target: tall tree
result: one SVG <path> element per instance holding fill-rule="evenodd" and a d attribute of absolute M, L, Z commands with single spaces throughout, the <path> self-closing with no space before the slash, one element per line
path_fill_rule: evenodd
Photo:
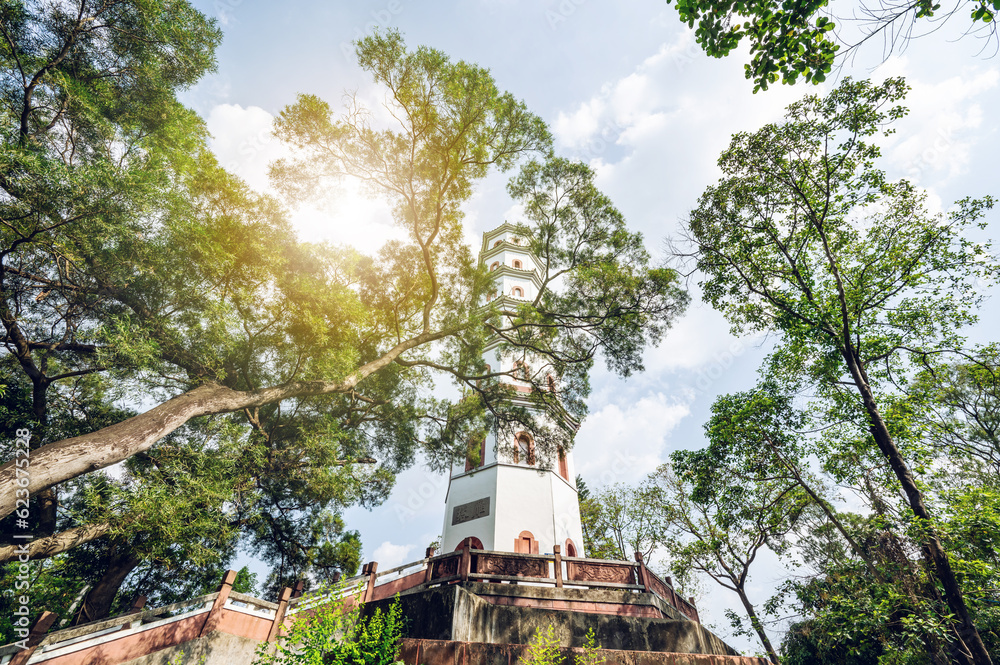
<path fill-rule="evenodd" d="M 359 41 L 358 59 L 384 89 L 398 127 L 377 127 L 356 107 L 336 118 L 322 101 L 306 95 L 280 116 L 277 132 L 292 144 L 296 157 L 275 167 L 277 182 L 294 198 L 326 186 L 329 176 L 358 176 L 391 199 L 407 239 L 389 244 L 374 258 L 347 248 L 299 243 L 275 201 L 255 194 L 220 169 L 206 148 L 204 127 L 192 114 L 157 97 L 136 99 L 101 121 L 108 135 L 78 134 L 44 152 L 59 178 L 27 174 L 4 202 L 4 307 L 7 350 L 27 373 L 36 354 L 60 360 L 60 381 L 97 373 L 123 394 L 144 394 L 158 404 L 142 414 L 114 419 L 63 437 L 31 421 L 36 441 L 26 493 L 34 498 L 55 487 L 126 460 L 161 488 L 170 476 L 158 467 L 187 440 L 219 441 L 211 432 L 227 429 L 228 463 L 248 473 L 251 491 L 235 482 L 233 495 L 287 514 L 319 515 L 320 521 L 297 526 L 281 521 L 261 522 L 275 538 L 322 531 L 324 516 L 311 510 L 317 501 L 376 501 L 420 449 L 440 468 L 465 452 L 465 442 L 493 420 L 528 420 L 531 413 L 509 409 L 507 392 L 481 362 L 486 336 L 501 335 L 561 364 L 573 390 L 586 394 L 586 372 L 598 351 L 622 375 L 640 366 L 640 353 L 684 305 L 673 271 L 652 268 L 640 242 L 605 198 L 579 200 L 581 215 L 601 213 L 601 233 L 577 235 L 585 257 L 563 265 L 563 283 L 605 288 L 619 299 L 601 301 L 573 320 L 574 300 L 549 296 L 524 308 L 500 301 L 483 308 L 490 279 L 461 241 L 461 206 L 490 168 L 510 169 L 523 155 L 548 150 L 549 134 L 543 123 L 510 94 L 499 90 L 486 70 L 426 48 L 408 51 L 397 33 Z M 455 379 L 467 392 L 454 402 L 427 397 L 434 372 Z M 64 530 L 58 547 L 66 549 L 109 531 Z M 59 213 L 95 201 L 108 203 L 97 212 L 49 220 L 49 202 Z M 102 76 L 129 59 L 110 53 L 90 64 Z M 330 551 L 306 557 L 312 567 L 333 561 L 340 555 Z M 17 473 L 13 460 L 0 467 L 0 483 L 12 483 Z M 2 494 L 0 516 L 12 514 L 17 496 Z M 6 146 L 28 166 L 35 165 L 16 141 Z M 187 37 L 184 26 L 198 17 L 173 21 L 171 34 Z M 99 189 L 126 167 L 119 190 Z M 568 400 L 567 415 L 579 415 L 583 400 Z M 544 388 L 531 395 L 536 402 L 555 403 Z M 59 122 L 39 129 L 62 138 Z M 562 445 L 566 432 L 555 431 L 549 440 Z M 34 28 L 10 20 L 10 32 Z M 28 545 L 50 553 L 42 537 Z M 164 59 L 184 52 L 163 48 Z M 118 24 L 96 23 L 114 34 Z M 125 121 L 140 123 L 131 135 Z M 531 224 L 524 238 L 536 242 Z M 90 159 L 76 171 L 73 160 Z"/>
<path fill-rule="evenodd" d="M 606 559 L 614 559 L 621 556 L 607 529 L 607 526 L 603 518 L 601 505 L 582 477 L 578 475 L 576 479 L 583 537 L 583 547 L 584 555 L 591 558 Z"/>
<path fill-rule="evenodd" d="M 186 143 L 202 129 L 198 122 L 188 130 L 191 115 L 174 100 L 174 91 L 191 84 L 214 66 L 214 49 L 221 37 L 215 25 L 182 1 L 165 6 L 146 0 L 96 3 L 80 2 L 4 2 L 0 7 L 0 164 L 0 221 L 0 311 L 5 349 L 32 384 L 32 449 L 47 439 L 49 389 L 77 376 L 104 370 L 93 345 L 81 340 L 96 304 L 92 293 L 62 286 L 78 286 L 66 278 L 81 255 L 75 250 L 107 235 L 129 252 L 122 225 L 135 229 L 135 213 L 152 196 L 163 191 L 163 179 L 177 153 L 164 147 L 167 141 Z M 49 488 L 37 497 L 40 532 L 51 535 L 55 525 L 57 502 L 55 491 Z"/>
<path fill-rule="evenodd" d="M 654 509 L 662 515 L 667 532 L 661 543 L 670 555 L 672 567 L 682 576 L 693 572 L 705 575 L 738 596 L 755 634 L 772 662 L 778 663 L 778 655 L 765 629 L 757 608 L 750 599 L 748 585 L 753 564 L 765 548 L 781 553 L 783 537 L 789 533 L 810 503 L 808 496 L 794 483 L 783 479 L 749 478 L 738 466 L 727 464 L 726 453 L 712 447 L 701 451 L 679 451 L 672 454 L 671 464 L 661 466 L 651 478 L 655 492 Z M 739 436 L 739 432 L 715 430 L 715 437 Z"/>
<path fill-rule="evenodd" d="M 750 391 L 720 397 L 715 401 L 707 428 L 710 444 L 705 453 L 711 456 L 712 464 L 756 487 L 782 482 L 794 487 L 813 509 L 794 525 L 793 543 L 802 562 L 815 570 L 815 578 L 804 583 L 795 578 L 785 583 L 785 592 L 792 591 L 810 619 L 798 627 L 798 634 L 808 627 L 814 637 L 813 644 L 835 643 L 834 653 L 853 643 L 880 642 L 882 646 L 868 645 L 873 651 L 889 650 L 939 662 L 964 659 L 960 652 L 948 653 L 952 645 L 940 638 L 940 632 L 954 632 L 943 618 L 949 613 L 918 563 L 908 556 L 915 549 L 905 518 L 895 513 L 883 494 L 893 495 L 893 488 L 873 487 L 871 473 L 843 472 L 851 464 L 864 468 L 865 459 L 846 451 L 832 461 L 828 437 L 814 433 L 832 431 L 822 416 L 810 423 L 808 406 L 802 412 L 793 405 L 794 383 L 770 377 Z M 823 460 L 825 468 L 818 469 L 833 485 L 853 490 L 871 512 L 870 516 L 840 512 L 827 497 L 826 484 L 809 466 L 810 460 Z M 770 603 L 778 605 L 785 594 L 780 592 Z M 864 592 L 856 580 L 865 578 Z M 771 363 L 780 365 L 780 353 Z"/>
<path fill-rule="evenodd" d="M 991 663 L 920 486 L 897 439 L 903 424 L 894 418 L 899 387 L 923 358 L 962 349 L 961 329 L 976 320 L 975 308 L 981 298 L 974 285 L 976 278 L 991 279 L 989 250 L 962 235 L 993 205 L 992 199 L 963 200 L 947 216 L 928 213 L 923 194 L 906 181 L 891 182 L 874 166 L 880 150 L 868 137 L 890 132 L 889 123 L 906 112 L 894 104 L 906 94 L 904 81 L 892 78 L 880 86 L 847 80 L 825 98 L 810 96 L 788 107 L 785 123 L 769 125 L 752 134 L 737 134 L 719 160 L 724 177 L 703 194 L 687 225 L 692 257 L 701 274 L 706 299 L 727 316 L 735 332 L 768 331 L 781 339 L 783 371 L 807 382 L 826 403 L 828 421 L 853 427 L 855 444 L 871 451 L 870 457 L 893 477 L 920 527 L 922 552 L 939 581 L 965 648 L 977 664 Z"/>

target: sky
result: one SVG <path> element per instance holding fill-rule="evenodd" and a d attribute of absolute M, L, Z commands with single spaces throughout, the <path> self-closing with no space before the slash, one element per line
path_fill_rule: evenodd
<path fill-rule="evenodd" d="M 500 88 L 510 91 L 550 125 L 559 155 L 587 161 L 598 172 L 597 182 L 658 259 L 665 257 L 665 239 L 676 236 L 701 192 L 721 176 L 715 162 L 735 132 L 752 131 L 781 117 L 785 106 L 805 95 L 826 92 L 836 81 L 821 87 L 776 85 L 757 95 L 743 73 L 746 51 L 719 60 L 704 55 L 674 9 L 660 0 L 468 0 L 464 2 L 397 0 L 280 3 L 243 0 L 194 1 L 203 12 L 218 19 L 224 33 L 216 71 L 184 93 L 182 100 L 206 119 L 219 160 L 257 189 L 268 190 L 267 164 L 286 153 L 270 133 L 273 118 L 300 93 L 316 94 L 338 108 L 346 91 L 377 104 L 382 94 L 354 61 L 352 41 L 377 29 L 399 29 L 410 47 L 425 45 L 490 69 Z M 752 388 L 769 340 L 732 337 L 724 319 L 698 298 L 697 284 L 692 283 L 692 303 L 658 347 L 647 350 L 644 371 L 623 381 L 596 364 L 586 417 L 573 450 L 577 470 L 591 487 L 640 481 L 675 450 L 703 446 L 702 426 L 717 395 Z M 840 75 L 878 79 L 902 74 L 913 88 L 906 101 L 910 111 L 883 146 L 882 167 L 892 179 L 904 177 L 927 189 L 932 207 L 945 211 L 962 196 L 1000 195 L 996 156 L 1000 154 L 1000 58 L 991 58 L 995 45 L 962 36 L 966 20 L 960 16 L 887 58 L 876 39 L 843 64 Z M 400 475 L 389 501 L 374 510 L 348 509 L 347 526 L 361 531 L 365 561 L 378 561 L 382 570 L 418 558 L 441 531 L 447 478 L 418 466 Z M 294 210 L 293 219 L 302 239 L 350 244 L 369 252 L 396 235 L 387 206 L 346 184 L 326 207 Z M 484 180 L 464 210 L 468 244 L 478 248 L 482 233 L 517 215 L 504 188 L 508 175 L 495 174 Z M 736 647 L 751 653 L 759 647 L 726 631 L 725 608 L 738 606 L 736 598 L 706 583 L 697 600 L 703 620 Z M 753 575 L 750 592 L 761 603 L 785 572 L 770 558 Z M 990 309 L 972 339 L 992 339 L 1000 316 Z M 833 6 L 837 14 L 849 15 L 855 8 L 847 3 Z M 1000 227 L 995 211 L 989 219 L 993 231 Z"/>

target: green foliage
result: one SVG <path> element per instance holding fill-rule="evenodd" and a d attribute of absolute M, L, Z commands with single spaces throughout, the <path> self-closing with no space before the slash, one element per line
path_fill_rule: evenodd
<path fill-rule="evenodd" d="M 286 635 L 270 653 L 272 645 L 263 644 L 258 648 L 254 665 L 288 664 L 319 665 L 333 663 L 337 665 L 390 665 L 395 662 L 405 624 L 398 595 L 386 613 L 380 607 L 368 614 L 362 604 L 355 601 L 348 610 L 343 601 L 329 602 L 300 613 Z M 314 596 L 321 599 L 329 591 L 337 592 L 338 588 L 324 587 Z"/>
<path fill-rule="evenodd" d="M 818 84 L 825 81 L 842 46 L 828 0 L 803 0 L 779 3 L 772 0 L 676 0 L 679 17 L 692 28 L 697 24 L 696 39 L 708 55 L 719 58 L 727 56 L 745 40 L 749 42 L 751 59 L 745 66 L 746 78 L 754 80 L 754 93 L 780 80 L 783 84 L 793 84 L 800 79 Z M 892 36 L 890 49 L 895 49 L 898 41 L 909 40 L 911 32 L 897 28 L 899 22 L 914 25 L 921 19 L 934 19 L 942 6 L 934 0 L 917 0 L 909 3 L 888 2 L 877 5 L 862 4 L 866 35 L 844 52 L 850 52 L 881 31 L 899 31 L 906 37 Z M 975 0 L 970 3 L 971 33 L 981 29 L 994 39 L 993 24 L 1000 6 L 998 0 Z M 954 9 L 948 11 L 946 18 L 957 12 L 964 5 L 956 4 Z"/>
<path fill-rule="evenodd" d="M 596 635 L 594 630 L 591 626 L 587 631 L 584 643 L 582 647 L 583 653 L 577 656 L 575 660 L 576 665 L 600 665 L 607 661 L 604 657 L 600 655 L 601 646 L 596 640 Z"/>
<path fill-rule="evenodd" d="M 246 565 L 238 571 L 232 586 L 232 590 L 236 592 L 251 595 L 257 595 L 258 576 L 256 573 L 252 573 Z"/>
<path fill-rule="evenodd" d="M 903 116 L 904 81 L 896 79 L 878 85 L 846 80 L 825 98 L 810 96 L 788 107 L 785 123 L 768 125 L 753 134 L 737 134 L 719 160 L 724 177 L 704 193 L 687 226 L 706 299 L 726 316 L 736 333 L 773 333 L 776 344 L 757 390 L 719 399 L 708 431 L 712 446 L 689 459 L 703 459 L 710 485 L 718 469 L 753 479 L 750 495 L 773 483 L 791 483 L 823 514 L 807 517 L 821 529 L 797 533 L 819 570 L 816 579 L 793 589 L 807 620 L 791 634 L 788 646 L 830 661 L 847 652 L 895 662 L 958 658 L 957 651 L 967 648 L 975 663 L 987 663 L 993 617 L 966 568 L 992 575 L 993 563 L 980 552 L 971 566 L 958 557 L 964 546 L 947 537 L 952 507 L 962 503 L 947 487 L 993 486 L 994 480 L 963 458 L 971 452 L 987 461 L 992 454 L 990 402 L 995 383 L 990 349 L 967 349 L 961 331 L 977 321 L 976 309 L 997 271 L 989 245 L 968 238 L 994 204 L 992 198 L 963 199 L 947 214 L 932 214 L 926 207 L 924 194 L 905 181 L 889 182 L 875 164 L 881 154 L 875 137 L 892 133 L 891 122 Z M 872 516 L 843 515 L 832 507 L 813 471 L 823 473 L 826 482 L 853 489 Z M 947 357 L 969 360 L 949 369 Z M 728 494 L 711 496 L 733 506 Z M 861 594 L 856 579 L 867 579 Z M 817 469 L 802 468 L 815 458 Z"/>
<path fill-rule="evenodd" d="M 564 659 L 560 649 L 560 642 L 557 636 L 554 624 L 549 624 L 544 628 L 537 628 L 519 662 L 525 665 L 561 665 Z"/>
<path fill-rule="evenodd" d="M 809 506 L 809 500 L 800 487 L 784 479 L 773 479 L 764 475 L 748 476 L 738 467 L 718 463 L 719 453 L 711 448 L 701 451 L 677 451 L 671 455 L 671 464 L 661 466 L 650 478 L 653 484 L 650 495 L 656 497 L 654 510 L 662 515 L 666 528 L 661 544 L 670 556 L 671 566 L 681 580 L 696 574 L 705 575 L 721 586 L 737 594 L 749 619 L 752 629 L 773 662 L 777 662 L 777 656 L 756 609 L 750 601 L 747 591 L 752 566 L 765 546 L 780 555 L 785 549 L 782 545 L 783 538 L 790 533 Z M 740 435 L 738 430 L 725 435 Z"/>
<path fill-rule="evenodd" d="M 704 0 L 678 0 L 676 4 L 681 20 L 693 28 L 697 22 L 696 38 L 707 54 L 716 57 L 723 57 L 731 53 L 745 38 L 751 42 L 752 61 L 745 66 L 746 78 L 754 80 L 755 92 L 779 80 L 791 85 L 799 78 L 816 83 L 823 82 L 831 69 L 839 47 L 830 34 L 836 27 L 834 22 L 826 16 L 815 16 L 827 6 L 827 0 L 805 0 L 794 3 L 778 4 L 766 1 L 715 2 Z"/>
<path fill-rule="evenodd" d="M 625 561 L 632 561 L 636 552 L 642 553 L 647 562 L 662 537 L 663 526 L 659 514 L 647 509 L 653 499 L 650 489 L 645 487 L 631 487 L 619 483 L 602 488 L 594 495 L 578 476 L 577 485 L 587 553 L 588 557 Z"/>
<path fill-rule="evenodd" d="M 540 213 L 528 218 L 523 237 L 537 248 L 543 240 L 554 249 L 551 278 L 536 304 L 499 299 L 485 307 L 491 279 L 463 241 L 462 206 L 491 169 L 507 171 L 525 156 L 549 153 L 552 139 L 544 123 L 510 93 L 499 89 L 487 70 L 427 48 L 407 49 L 399 33 L 367 37 L 356 44 L 360 64 L 384 90 L 398 126 L 377 126 L 356 102 L 340 116 L 315 96 L 304 95 L 279 116 L 275 133 L 292 146 L 292 157 L 273 166 L 274 181 L 292 202 L 321 195 L 340 176 L 358 177 L 391 202 L 404 237 L 369 257 L 347 248 L 298 242 L 279 201 L 252 191 L 220 167 L 209 149 L 204 123 L 176 101 L 176 93 L 210 69 L 219 34 L 215 24 L 183 2 L 165 4 L 133 0 L 93 17 L 90 5 L 5 2 L 0 13 L 7 40 L 0 50 L 0 219 L 0 315 L 4 328 L 2 428 L 32 427 L 32 531 L 55 536 L 66 554 L 67 595 L 91 585 L 83 605 L 99 617 L 129 602 L 129 595 L 161 588 L 162 600 L 213 583 L 243 545 L 272 563 L 264 594 L 303 577 L 324 582 L 357 570 L 361 540 L 338 517 L 346 505 L 376 505 L 387 497 L 397 474 L 422 454 L 439 470 L 465 455 L 468 441 L 490 430 L 534 429 L 543 462 L 566 448 L 590 386 L 586 374 L 602 348 L 609 366 L 623 376 L 641 367 L 641 349 L 658 338 L 686 301 L 673 271 L 651 268 L 640 239 L 595 187 L 590 169 L 557 159 L 530 165 L 511 190 L 516 195 L 560 195 L 567 183 L 575 192 L 555 226 Z M 483 347 L 497 336 L 509 348 L 535 348 L 544 360 L 530 375 L 532 405 L 554 409 L 556 425 L 536 428 L 532 409 L 511 405 L 511 391 L 482 362 Z M 429 388 L 443 375 L 461 386 L 459 399 L 434 399 Z M 136 401 L 154 409 L 137 415 L 115 406 Z M 547 390 L 547 375 L 558 376 L 561 396 Z M 121 461 L 121 474 L 101 471 Z"/>
<path fill-rule="evenodd" d="M 607 525 L 602 516 L 602 507 L 597 498 L 591 491 L 581 476 L 577 476 L 576 481 L 585 552 L 579 553 L 590 558 L 607 559 L 617 559 L 620 554 L 607 529 Z"/>

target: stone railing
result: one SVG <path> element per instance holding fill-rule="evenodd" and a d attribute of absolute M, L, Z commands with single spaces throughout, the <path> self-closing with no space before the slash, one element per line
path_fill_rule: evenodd
<path fill-rule="evenodd" d="M 360 575 L 342 581 L 328 592 L 301 597 L 302 584 L 283 590 L 275 603 L 232 591 L 236 571 L 228 571 L 218 592 L 144 611 L 139 600 L 129 614 L 48 633 L 57 616 L 44 611 L 23 643 L 0 647 L 0 665 L 20 665 L 50 661 L 119 663 L 206 635 L 216 630 L 259 641 L 273 642 L 293 615 L 337 602 L 348 608 L 356 604 L 390 598 L 398 594 L 464 582 L 487 584 L 510 583 L 573 589 L 619 589 L 624 591 L 652 593 L 692 621 L 700 620 L 692 599 L 683 599 L 674 589 L 668 576 L 665 581 L 648 569 L 638 554 L 635 563 L 562 556 L 558 545 L 552 554 L 525 554 L 467 549 L 435 556 L 430 549 L 424 559 L 379 572 L 377 562 L 366 563 Z"/>
<path fill-rule="evenodd" d="M 353 597 L 362 602 L 385 599 L 400 593 L 465 581 L 485 583 L 514 583 L 565 588 L 600 588 L 652 593 L 692 621 L 700 621 L 692 599 L 685 599 L 675 591 L 669 577 L 665 581 L 648 569 L 638 553 L 634 562 L 594 559 L 579 557 L 562 557 L 559 546 L 555 546 L 552 554 L 526 554 L 467 549 L 435 556 L 429 549 L 425 558 L 380 572 L 377 562 L 366 564 L 361 575 L 345 581 L 340 588 L 326 595 L 313 596 L 304 604 L 292 605 L 289 614 L 343 599 L 351 606 Z"/>

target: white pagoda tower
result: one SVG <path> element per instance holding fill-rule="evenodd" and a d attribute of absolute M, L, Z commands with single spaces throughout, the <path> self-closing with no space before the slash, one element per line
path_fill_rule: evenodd
<path fill-rule="evenodd" d="M 525 431 L 503 436 L 497 441 L 497 431 L 492 431 L 483 443 L 478 466 L 470 460 L 452 467 L 447 496 L 441 552 L 452 552 L 468 542 L 473 549 L 527 553 L 551 553 L 557 544 L 565 556 L 583 556 L 583 537 L 572 456 L 568 451 L 547 469 L 536 458 L 532 433 Z M 514 227 L 506 222 L 501 226 L 484 234 L 480 258 L 494 276 L 496 289 L 492 297 L 515 302 L 534 300 L 541 285 L 544 266 L 517 235 Z M 514 369 L 524 363 L 524 371 L 530 371 L 531 359 L 499 357 L 498 341 L 487 345 L 484 361 L 495 371 Z M 527 381 L 505 376 L 500 379 L 511 387 L 516 402 L 518 393 L 529 393 L 532 388 Z M 556 387 L 557 377 L 547 377 L 549 386 Z"/>

